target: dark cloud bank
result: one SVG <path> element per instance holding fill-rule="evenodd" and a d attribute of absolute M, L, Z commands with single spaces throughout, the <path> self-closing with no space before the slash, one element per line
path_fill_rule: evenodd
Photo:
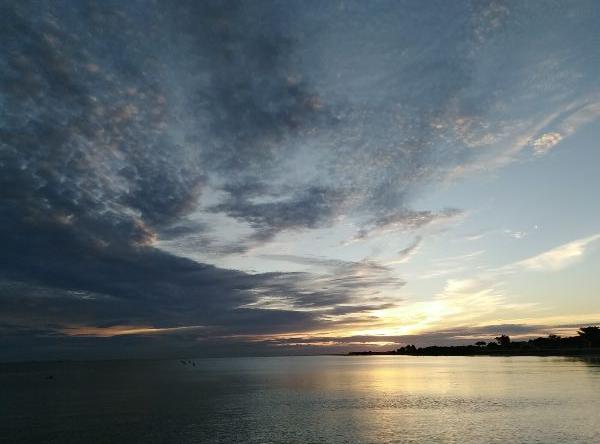
<path fill-rule="evenodd" d="M 334 277 L 321 283 L 306 273 L 248 274 L 196 262 L 156 248 L 156 239 L 179 239 L 184 247 L 214 249 L 211 228 L 185 218 L 195 212 L 228 216 L 247 226 L 252 233 L 225 246 L 220 253 L 234 253 L 271 240 L 281 232 L 329 226 L 339 215 L 351 215 L 360 228 L 357 239 L 390 226 L 414 229 L 459 210 L 414 211 L 409 201 L 417 190 L 473 157 L 469 144 L 446 131 L 433 131 L 431 126 L 459 108 L 461 115 L 486 114 L 492 105 L 483 83 L 463 93 L 474 81 L 470 57 L 494 31 L 502 37 L 503 15 L 495 10 L 498 29 L 486 28 L 481 6 L 428 2 L 426 11 L 416 4 L 350 2 L 344 7 L 334 2 L 53 2 L 3 1 L 0 13 L 0 69 L 2 120 L 0 126 L 0 344 L 4 359 L 178 355 L 184 353 L 269 353 L 286 349 L 286 344 L 252 343 L 234 338 L 335 327 L 334 314 L 356 314 L 385 302 L 356 303 L 355 294 L 378 285 L 402 286 L 380 269 L 364 264 L 336 264 Z M 111 328 L 117 326 L 166 328 L 165 333 L 108 337 L 68 336 L 79 327 Z M 276 294 L 289 308 L 265 308 L 256 302 Z M 355 278 L 352 267 L 368 268 L 370 282 Z M 188 245 L 189 234 L 199 235 L 203 242 Z M 199 199 L 208 197 L 210 202 L 199 208 Z M 295 172 L 291 165 L 302 165 L 305 170 Z"/>

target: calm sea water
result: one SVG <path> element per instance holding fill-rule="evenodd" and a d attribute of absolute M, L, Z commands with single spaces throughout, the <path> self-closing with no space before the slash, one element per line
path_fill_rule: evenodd
<path fill-rule="evenodd" d="M 198 359 L 194 366 L 176 361 L 139 361 L 0 365 L 0 442 L 15 443 L 388 443 L 600 443 L 600 360 L 594 359 L 531 357 L 450 357 L 366 356 L 362 357 L 314 357 Z"/>

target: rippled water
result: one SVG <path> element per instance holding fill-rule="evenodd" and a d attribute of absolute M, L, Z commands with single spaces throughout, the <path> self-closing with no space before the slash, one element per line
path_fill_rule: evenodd
<path fill-rule="evenodd" d="M 449 357 L 366 356 L 362 357 L 308 357 L 207 359 L 195 360 L 195 366 L 177 361 L 133 361 L 84 363 L 0 364 L 0 442 L 23 443 L 317 443 L 600 443 L 600 363 L 599 359 L 531 357 Z"/>

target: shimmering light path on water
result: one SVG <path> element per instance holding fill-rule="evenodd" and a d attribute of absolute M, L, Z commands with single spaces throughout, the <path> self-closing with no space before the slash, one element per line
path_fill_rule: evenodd
<path fill-rule="evenodd" d="M 200 359 L 184 364 L 180 361 L 127 361 L 70 363 L 0 364 L 0 442 L 13 443 L 37 442 L 58 443 L 316 443 L 589 443 L 600 442 L 600 359 L 545 357 L 443 357 L 374 356 L 370 357 L 315 357 Z"/>

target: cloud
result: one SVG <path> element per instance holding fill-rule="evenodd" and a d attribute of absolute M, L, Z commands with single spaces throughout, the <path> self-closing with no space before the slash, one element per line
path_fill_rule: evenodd
<path fill-rule="evenodd" d="M 421 245 L 423 241 L 423 236 L 416 236 L 412 243 L 398 252 L 396 258 L 390 261 L 386 262 L 386 265 L 391 265 L 405 263 L 409 261 L 417 252 Z"/>
<path fill-rule="evenodd" d="M 462 239 L 469 241 L 476 241 L 481 239 L 485 237 L 487 233 L 483 232 L 484 233 L 480 233 L 463 236 L 465 237 Z"/>
<path fill-rule="evenodd" d="M 493 2 L 469 11 L 460 6 L 439 5 L 451 19 L 442 27 L 430 23 L 424 10 L 406 27 L 395 26 L 405 14 L 391 4 L 365 9 L 356 5 L 341 12 L 341 23 L 323 40 L 318 33 L 310 38 L 301 30 L 327 21 L 329 7 L 315 15 L 299 4 L 261 3 L 249 8 L 240 3 L 201 5 L 184 2 L 180 8 L 164 8 L 148 16 L 136 14 L 131 6 L 114 15 L 110 5 L 74 8 L 72 17 L 61 13 L 60 4 L 39 11 L 42 28 L 34 28 L 33 13 L 17 3 L 5 9 L 13 24 L 5 31 L 11 39 L 20 41 L 7 60 L 7 136 L 11 169 L 22 173 L 6 182 L 14 190 L 18 181 L 31 184 L 53 202 L 55 217 L 93 225 L 94 235 L 117 228 L 137 235 L 141 243 L 175 235 L 170 226 L 192 210 L 225 215 L 249 226 L 255 232 L 236 240 L 238 245 L 214 245 L 215 252 L 236 253 L 273 239 L 278 233 L 332 225 L 341 217 L 349 217 L 360 226 L 358 238 L 396 228 L 417 229 L 437 217 L 431 212 L 410 210 L 411 195 L 421 186 L 444 177 L 451 170 L 469 168 L 480 156 L 494 155 L 496 148 L 473 151 L 503 138 L 507 128 L 523 116 L 501 115 L 500 123 L 486 114 L 509 108 L 498 97 L 519 97 L 518 82 L 502 83 L 492 74 L 494 55 L 480 57 L 488 50 L 498 51 L 508 45 L 507 35 L 518 35 L 513 9 Z M 458 25 L 468 25 L 460 43 L 445 37 L 431 47 L 424 60 L 397 56 L 405 51 L 396 43 L 427 32 L 428 26 L 451 37 Z M 565 115 L 563 125 L 575 128 L 584 117 L 594 115 L 594 104 L 586 104 Z M 364 30 L 362 16 L 367 12 L 380 29 L 390 29 L 391 35 Z M 214 234 L 197 225 L 199 247 L 211 248 Z M 198 207 L 206 189 L 222 193 L 222 201 Z M 582 84 L 588 73 L 576 54 L 569 61 L 577 66 Z M 26 157 L 22 145 L 45 147 L 34 157 Z M 564 130 L 536 137 L 539 148 Z M 536 55 L 530 68 L 534 75 L 545 58 Z M 74 219 L 73 204 L 87 211 Z M 89 29 L 88 37 L 80 39 L 78 29 Z M 355 64 L 363 58 L 374 63 Z M 551 14 L 544 23 L 557 19 Z M 481 68 L 475 76 L 473 65 Z"/>
<path fill-rule="evenodd" d="M 531 143 L 536 154 L 540 155 L 544 154 L 561 142 L 562 138 L 563 138 L 561 134 L 557 132 L 552 132 L 548 133 L 545 133 L 540 136 Z"/>
<path fill-rule="evenodd" d="M 591 100 L 587 98 L 575 104 L 570 104 L 560 113 L 554 116 L 547 126 L 549 128 L 556 128 L 556 131 L 546 132 L 541 134 L 534 139 L 530 143 L 536 155 L 543 155 L 552 149 L 563 140 L 573 134 L 580 128 L 600 118 L 600 103 L 597 97 Z"/>
<path fill-rule="evenodd" d="M 248 240 L 251 244 L 255 242 L 265 242 L 271 240 L 279 231 L 301 228 L 317 228 L 332 217 L 343 198 L 342 194 L 334 190 L 315 187 L 311 187 L 297 195 L 273 202 L 252 203 L 243 193 L 238 194 L 232 193 L 230 199 L 215 206 L 212 211 L 225 213 L 230 216 L 247 222 L 255 230 Z"/>
<path fill-rule="evenodd" d="M 408 261 L 417 251 L 423 240 L 422 236 L 417 236 L 410 245 L 399 251 L 397 260 L 404 262 Z"/>
<path fill-rule="evenodd" d="M 379 308 L 391 301 L 395 303 L 401 301 L 396 292 L 405 285 L 404 280 L 397 276 L 396 272 L 388 266 L 372 261 L 353 262 L 340 260 L 288 255 L 261 255 L 265 259 L 289 262 L 310 267 L 310 273 L 277 274 L 264 291 L 270 295 L 266 298 L 259 297 L 255 305 L 291 304 L 297 308 L 307 307 L 312 308 L 314 302 L 305 303 L 295 295 L 314 295 L 316 301 L 328 301 L 332 307 L 336 304 L 356 304 L 359 311 L 365 301 L 380 301 Z M 281 291 L 277 291 L 279 283 L 283 284 Z M 261 289 L 256 289 L 257 294 L 263 293 Z M 343 310 L 350 312 L 348 305 Z M 294 292 L 290 294 L 290 288 L 294 288 Z"/>
<path fill-rule="evenodd" d="M 169 328 L 157 328 L 150 326 L 146 326 L 128 325 L 124 326 L 116 325 L 104 327 L 84 326 L 76 326 L 70 325 L 61 331 L 68 336 L 111 337 L 125 335 L 147 335 L 154 334 L 177 333 L 183 331 L 189 331 L 201 329 L 203 327 L 197 326 L 171 327 Z"/>
<path fill-rule="evenodd" d="M 494 342 L 494 338 L 502 334 L 506 334 L 517 340 L 525 340 L 555 333 L 561 333 L 567 335 L 574 335 L 576 330 L 582 325 L 586 325 L 586 322 L 572 324 L 512 323 L 487 324 L 475 326 L 467 325 L 462 325 L 450 328 L 443 328 L 415 334 L 397 335 L 374 335 L 324 336 L 320 335 L 308 336 L 292 335 L 279 338 L 271 338 L 262 340 L 265 345 L 274 346 L 289 352 L 290 348 L 300 346 L 304 349 L 311 349 L 316 353 L 323 352 L 323 348 L 336 353 L 371 350 L 376 351 L 387 351 L 409 344 L 413 344 L 417 346 L 444 345 L 469 345 L 481 340 Z M 587 319 L 595 319 L 591 317 Z"/>
<path fill-rule="evenodd" d="M 432 263 L 432 269 L 424 274 L 419 275 L 419 278 L 424 279 L 434 278 L 462 272 L 468 269 L 472 269 L 475 267 L 471 262 L 485 253 L 484 249 L 464 254 L 436 259 Z"/>
<path fill-rule="evenodd" d="M 384 234 L 397 231 L 406 231 L 419 229 L 430 225 L 443 223 L 457 218 L 465 213 L 461 210 L 453 208 L 448 208 L 439 212 L 427 211 L 403 211 L 395 214 L 391 214 L 376 221 L 372 224 L 360 230 L 352 241 L 363 240 L 372 236 Z"/>
<path fill-rule="evenodd" d="M 51 357 L 56 351 L 85 353 L 95 335 L 108 332 L 165 332 L 147 335 L 162 353 L 173 347 L 215 346 L 222 337 L 296 332 L 373 322 L 368 311 L 387 308 L 404 282 L 385 266 L 365 261 L 324 265 L 326 272 L 249 274 L 182 258 L 189 250 L 216 255 L 237 255 L 289 233 L 348 223 L 358 231 L 355 241 L 400 230 L 417 231 L 461 217 L 460 209 L 414 210 L 414 200 L 423 190 L 496 159 L 510 157 L 529 142 L 512 145 L 516 134 L 539 140 L 542 133 L 566 136 L 598 116 L 596 50 L 586 33 L 597 32 L 596 19 L 567 4 L 541 11 L 533 4 L 502 6 L 438 2 L 434 6 L 352 3 L 341 11 L 335 3 L 316 6 L 302 2 L 179 2 L 176 7 L 134 2 L 35 3 L 11 1 L 2 4 L 0 75 L 3 118 L 0 124 L 0 314 L 13 351 L 32 349 Z M 100 355 L 110 354 L 109 344 L 124 353 L 145 349 L 138 334 L 122 334 L 96 342 Z M 418 240 L 398 254 L 402 261 L 417 250 Z M 65 337 L 68 331 L 89 331 L 86 337 Z M 554 45 L 540 45 L 550 37 Z"/>
<path fill-rule="evenodd" d="M 508 229 L 504 229 L 502 233 L 514 239 L 520 240 L 521 239 L 525 238 L 528 234 L 527 232 L 523 231 L 517 231 Z"/>
<path fill-rule="evenodd" d="M 561 245 L 550 250 L 524 260 L 517 262 L 514 267 L 527 269 L 533 271 L 558 271 L 574 264 L 582 260 L 589 247 L 600 239 L 600 234 L 595 235 L 580 239 Z"/>

